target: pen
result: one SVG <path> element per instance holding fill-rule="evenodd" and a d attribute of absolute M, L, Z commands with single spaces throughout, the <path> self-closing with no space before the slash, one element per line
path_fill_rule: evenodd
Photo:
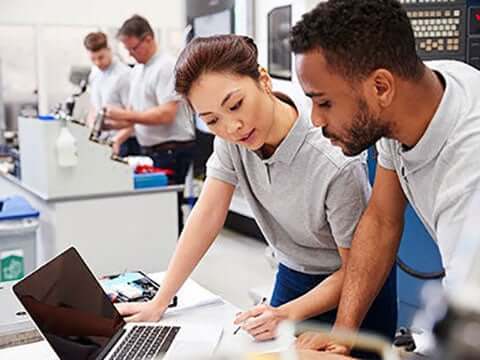
<path fill-rule="evenodd" d="M 258 306 L 265 303 L 267 299 L 266 297 L 263 297 L 261 300 L 256 306 Z M 239 326 L 234 330 L 233 335 L 236 335 L 239 331 L 241 329 L 241 325 Z"/>

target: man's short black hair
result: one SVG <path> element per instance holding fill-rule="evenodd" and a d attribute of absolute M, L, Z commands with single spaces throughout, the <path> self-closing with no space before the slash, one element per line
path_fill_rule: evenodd
<path fill-rule="evenodd" d="M 121 36 L 141 38 L 147 35 L 151 35 L 154 39 L 154 32 L 148 21 L 143 17 L 139 15 L 134 15 L 128 19 L 124 22 L 120 28 L 117 33 L 117 37 Z"/>
<path fill-rule="evenodd" d="M 321 50 L 326 59 L 328 66 L 345 77 L 353 80 L 365 78 L 377 69 L 384 68 L 405 79 L 417 80 L 423 75 L 424 67 L 416 52 L 414 35 L 409 18 L 399 2 L 395 0 L 331 0 L 319 4 L 311 11 L 303 15 L 302 19 L 293 27 L 291 35 L 291 44 L 293 52 L 297 54 L 304 53 L 314 50 Z"/>

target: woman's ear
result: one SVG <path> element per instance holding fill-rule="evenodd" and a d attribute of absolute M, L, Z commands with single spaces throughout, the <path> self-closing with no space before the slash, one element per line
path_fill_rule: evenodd
<path fill-rule="evenodd" d="M 267 69 L 261 66 L 259 66 L 259 71 L 260 75 L 259 80 L 262 87 L 266 93 L 271 94 L 272 92 L 272 81 L 270 76 L 268 73 Z"/>

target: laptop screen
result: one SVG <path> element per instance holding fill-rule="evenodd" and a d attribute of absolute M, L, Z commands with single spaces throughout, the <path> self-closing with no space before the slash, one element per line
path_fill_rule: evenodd
<path fill-rule="evenodd" d="M 70 248 L 22 280 L 13 287 L 14 292 L 46 339 L 61 359 L 78 360 L 94 359 L 105 347 L 109 341 L 125 324 L 122 318 L 102 289 L 94 276 L 74 248 Z"/>

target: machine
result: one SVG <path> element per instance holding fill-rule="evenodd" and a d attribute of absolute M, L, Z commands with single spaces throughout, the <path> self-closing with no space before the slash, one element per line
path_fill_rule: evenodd
<path fill-rule="evenodd" d="M 480 69 L 480 0 L 476 0 L 474 1 L 469 1 L 467 10 L 468 12 L 468 22 L 467 45 L 467 62 L 472 65 Z"/>
<path fill-rule="evenodd" d="M 64 122 L 47 117 L 42 119 L 21 117 L 18 122 L 19 130 L 20 158 L 22 181 L 25 185 L 49 198 L 59 197 L 104 194 L 134 190 L 132 170 L 129 166 L 121 162 L 111 160 L 111 148 L 106 145 L 88 140 L 91 132 L 87 127 L 71 121 Z M 75 142 L 76 155 L 78 160 L 75 166 L 63 166 L 60 162 L 60 155 L 58 144 L 61 133 L 64 128 L 68 129 Z"/>
<path fill-rule="evenodd" d="M 416 40 L 418 53 L 422 59 L 426 60 L 447 59 L 460 60 L 480 69 L 480 1 L 476 0 L 452 0 L 448 1 L 438 0 L 425 1 L 415 0 L 400 0 L 407 11 L 407 13 L 411 20 Z"/>

